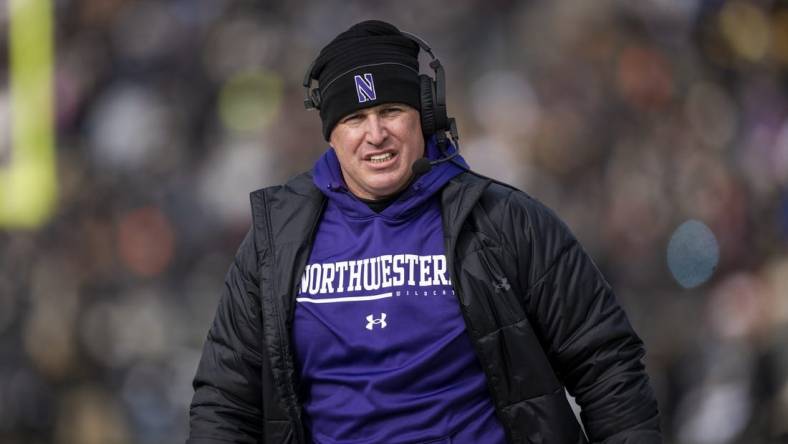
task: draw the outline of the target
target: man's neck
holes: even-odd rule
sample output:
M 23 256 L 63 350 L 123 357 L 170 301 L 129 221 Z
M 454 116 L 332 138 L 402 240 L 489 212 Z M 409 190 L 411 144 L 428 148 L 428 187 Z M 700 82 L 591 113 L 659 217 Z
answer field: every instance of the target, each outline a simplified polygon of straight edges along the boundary
M 402 190 L 392 195 L 378 199 L 367 199 L 361 198 L 357 196 L 357 199 L 364 203 L 371 209 L 377 213 L 380 213 L 392 203 L 397 200 L 404 190 Z

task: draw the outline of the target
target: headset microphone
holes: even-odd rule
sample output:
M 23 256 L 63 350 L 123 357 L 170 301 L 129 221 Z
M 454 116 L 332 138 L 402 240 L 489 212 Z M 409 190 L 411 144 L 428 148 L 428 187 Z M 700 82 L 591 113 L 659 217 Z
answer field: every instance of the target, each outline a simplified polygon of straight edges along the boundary
M 449 156 L 433 161 L 431 161 L 425 158 L 421 158 L 415 161 L 412 166 L 412 172 L 417 176 L 425 174 L 431 170 L 433 166 L 445 162 L 450 161 L 459 154 L 456 151 Z
M 431 170 L 432 166 L 431 161 L 425 158 L 421 158 L 417 160 L 412 164 L 412 171 L 415 176 L 419 176 L 425 174 Z
M 459 138 L 454 117 L 449 119 L 449 133 L 454 146 L 454 152 L 447 156 L 446 153 L 447 138 L 444 132 L 438 132 L 436 135 L 436 143 L 440 152 L 444 157 L 431 161 L 427 158 L 422 157 L 413 162 L 411 169 L 415 176 L 419 176 L 425 174 L 431 170 L 433 166 L 450 161 L 456 157 L 459 153 Z

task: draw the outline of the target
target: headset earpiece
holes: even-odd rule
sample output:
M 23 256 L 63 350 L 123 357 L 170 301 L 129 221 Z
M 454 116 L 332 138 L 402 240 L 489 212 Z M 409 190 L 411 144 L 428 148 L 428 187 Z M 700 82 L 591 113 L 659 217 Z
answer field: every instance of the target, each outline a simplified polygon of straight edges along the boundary
M 309 93 L 309 100 L 310 98 L 312 108 L 319 110 L 321 105 L 322 97 L 319 88 L 313 88 Z
M 426 139 L 433 135 L 436 131 L 434 115 L 435 105 L 435 100 L 433 80 L 429 76 L 422 74 L 419 75 L 420 87 L 420 100 L 421 108 L 420 112 L 422 131 Z
M 311 89 L 312 78 L 314 66 L 316 62 L 316 58 L 310 64 L 306 72 L 302 83 L 305 90 L 304 106 L 307 110 L 314 109 L 320 110 L 321 98 L 319 88 Z
M 452 119 L 448 117 L 446 108 L 445 91 L 445 74 L 442 66 L 440 62 L 433 53 L 430 46 L 422 39 L 414 34 L 401 31 L 402 35 L 406 36 L 419 45 L 420 48 L 429 55 L 432 60 L 428 65 L 434 70 L 434 78 L 423 74 L 419 74 L 421 107 L 421 117 L 422 129 L 425 139 L 428 139 L 434 135 L 442 136 L 445 132 L 452 131 L 451 124 Z M 457 131 L 454 129 L 452 135 Z
M 446 105 L 445 82 L 445 74 L 442 66 L 440 62 L 436 57 L 430 63 L 430 67 L 434 69 L 435 75 L 433 83 L 433 104 L 434 102 L 433 116 L 435 128 L 435 132 L 440 133 L 444 133 L 450 130 L 450 119 L 447 114 Z

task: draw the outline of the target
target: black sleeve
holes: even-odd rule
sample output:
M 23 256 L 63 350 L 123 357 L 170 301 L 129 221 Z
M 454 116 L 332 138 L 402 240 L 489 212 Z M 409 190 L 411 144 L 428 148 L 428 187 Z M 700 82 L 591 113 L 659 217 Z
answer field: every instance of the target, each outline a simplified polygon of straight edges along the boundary
M 240 247 L 227 274 L 214 320 L 207 337 L 193 384 L 195 392 L 190 407 L 190 432 L 187 444 L 232 443 L 256 443 L 261 440 L 262 432 L 261 355 L 261 328 L 259 286 L 255 248 L 251 229 Z
M 526 202 L 521 201 L 519 206 L 525 210 L 519 223 L 528 228 L 525 241 L 518 244 L 526 247 L 518 253 L 524 257 L 523 283 L 527 284 L 527 304 L 531 317 L 556 374 L 581 407 L 581 417 L 590 441 L 614 444 L 639 444 L 662 443 L 657 403 L 642 361 L 645 354 L 644 345 L 631 326 L 625 313 L 618 303 L 609 284 L 563 222 L 550 210 L 528 197 Z

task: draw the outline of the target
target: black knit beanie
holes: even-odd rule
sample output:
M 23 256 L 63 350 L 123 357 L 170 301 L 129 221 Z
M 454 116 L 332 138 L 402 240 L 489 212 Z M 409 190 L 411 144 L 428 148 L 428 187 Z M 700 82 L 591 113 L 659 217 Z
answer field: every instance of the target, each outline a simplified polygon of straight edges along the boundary
M 420 48 L 417 43 L 402 35 L 397 28 L 386 22 L 372 20 L 358 23 L 339 35 L 321 50 L 312 70 L 312 78 L 318 80 L 321 99 L 320 108 L 324 138 L 328 141 L 332 130 L 341 118 L 357 110 L 375 106 L 384 103 L 399 102 L 420 110 L 420 98 L 418 53 Z

